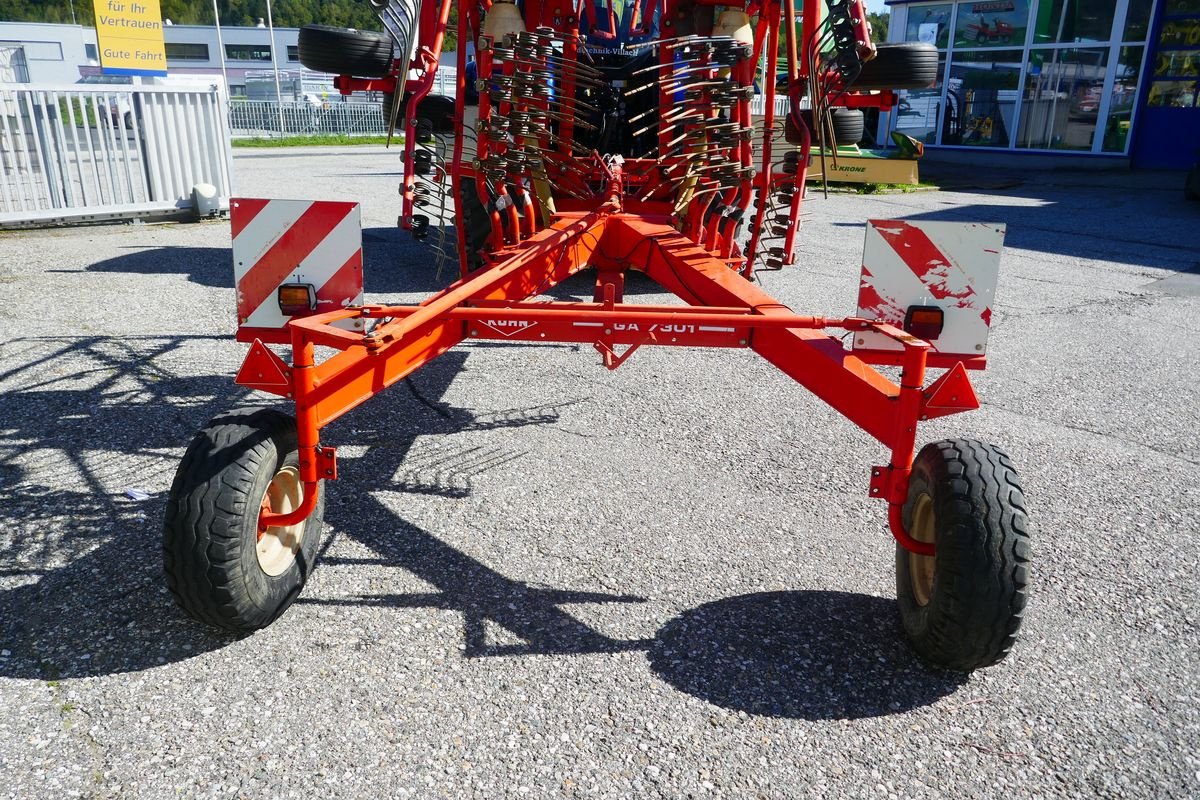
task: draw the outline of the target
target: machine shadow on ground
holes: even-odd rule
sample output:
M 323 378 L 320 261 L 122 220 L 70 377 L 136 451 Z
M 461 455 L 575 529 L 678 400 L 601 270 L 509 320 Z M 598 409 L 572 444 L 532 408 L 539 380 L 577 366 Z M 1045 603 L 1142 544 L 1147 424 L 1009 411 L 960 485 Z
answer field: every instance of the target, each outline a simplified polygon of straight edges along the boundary
M 364 284 L 369 300 L 372 293 L 388 294 L 406 292 L 429 294 L 440 290 L 459 278 L 455 259 L 453 231 L 448 232 L 448 257 L 438 275 L 437 254 L 433 249 L 413 240 L 409 232 L 394 228 L 367 228 L 363 230 Z M 189 247 L 171 246 L 148 249 L 140 249 L 92 264 L 81 271 L 102 273 L 145 275 L 183 274 L 191 282 L 201 286 L 231 289 L 235 286 L 231 247 Z M 232 309 L 229 316 L 231 329 L 235 322 Z
M 638 596 L 534 586 L 514 580 L 401 518 L 371 495 L 376 491 L 424 493 L 459 498 L 470 495 L 472 477 L 521 455 L 450 443 L 429 452 L 413 445 L 465 431 L 556 424 L 562 406 L 476 411 L 458 407 L 442 399 L 471 352 L 451 351 L 326 430 L 328 442 L 368 445 L 361 456 L 342 460 L 342 477 L 329 493 L 325 517 L 332 531 L 367 546 L 375 557 L 342 558 L 328 540 L 323 558 L 328 564 L 401 567 L 436 588 L 428 593 L 301 597 L 299 604 L 394 608 L 434 607 L 462 612 L 465 657 L 610 653 L 645 650 L 650 668 L 667 683 L 715 705 L 762 715 L 816 719 L 851 718 L 894 713 L 927 704 L 955 690 L 964 677 L 928 670 L 917 661 L 904 641 L 891 600 L 849 593 L 796 591 L 720 599 L 682 613 L 650 639 L 623 640 L 605 636 L 563 609 L 573 603 L 640 604 Z M 180 376 L 163 366 L 164 357 L 189 341 L 185 338 L 112 339 L 93 337 L 74 340 L 25 340 L 7 345 L 24 366 L 0 374 L 0 386 L 46 372 L 69 375 L 72 380 L 48 379 L 0 394 L 0 524 L 0 648 L 10 652 L 0 659 L 2 677 L 49 680 L 138 671 L 221 648 L 237 639 L 191 621 L 176 607 L 162 580 L 160 540 L 166 489 L 182 448 L 208 418 L 235 406 L 272 401 L 250 398 L 226 375 Z M 504 627 L 518 644 L 492 644 L 485 633 L 489 622 Z M 139 481 L 156 486 L 143 501 L 127 497 L 123 487 Z M 79 376 L 95 374 L 80 387 Z
M 424 241 L 414 241 L 409 231 L 394 227 L 375 227 L 362 230 L 365 295 L 367 302 L 378 302 L 378 296 L 402 293 L 426 296 L 439 292 L 459 279 L 454 229 L 446 228 L 443 247 L 447 256 L 441 259 L 435 244 L 436 235 L 432 232 Z M 84 271 L 89 272 L 142 275 L 183 274 L 191 282 L 205 287 L 233 289 L 234 283 L 231 247 L 170 247 L 142 249 L 91 264 Z M 586 270 L 550 292 L 555 298 L 592 301 L 595 272 Z M 664 293 L 664 289 L 639 272 L 631 272 L 626 280 L 625 293 L 629 295 Z M 236 324 L 231 309 L 230 326 Z
M 225 376 L 182 376 L 160 363 L 181 347 L 209 345 L 211 337 L 89 337 L 69 339 L 14 339 L 0 347 L 6 364 L 21 364 L 0 371 L 0 594 L 0 647 L 9 652 L 0 661 L 0 677 L 55 679 L 136 671 L 217 648 L 233 640 L 186 620 L 175 608 L 162 580 L 161 531 L 166 491 L 181 449 L 205 421 L 219 411 L 247 403 L 246 392 Z
M 192 282 L 202 286 L 218 288 L 233 288 L 234 283 L 230 248 L 216 247 L 172 247 L 142 249 L 91 264 L 83 271 L 92 272 L 143 275 L 183 274 Z

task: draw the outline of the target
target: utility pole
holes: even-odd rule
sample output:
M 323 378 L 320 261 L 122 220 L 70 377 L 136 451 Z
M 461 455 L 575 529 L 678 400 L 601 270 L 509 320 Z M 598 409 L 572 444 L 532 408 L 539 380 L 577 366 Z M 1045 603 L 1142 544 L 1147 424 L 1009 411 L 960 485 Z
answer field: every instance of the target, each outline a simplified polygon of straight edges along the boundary
M 275 83 L 277 94 L 277 105 L 278 109 L 280 134 L 281 138 L 285 135 L 280 81 L 273 27 L 271 0 L 266 0 L 268 28 L 270 39 L 270 49 Z
M 221 30 L 217 0 L 213 0 L 214 19 L 216 30 L 221 68 L 225 84 L 226 99 L 228 103 L 231 99 L 231 88 L 229 84 L 225 50 Z

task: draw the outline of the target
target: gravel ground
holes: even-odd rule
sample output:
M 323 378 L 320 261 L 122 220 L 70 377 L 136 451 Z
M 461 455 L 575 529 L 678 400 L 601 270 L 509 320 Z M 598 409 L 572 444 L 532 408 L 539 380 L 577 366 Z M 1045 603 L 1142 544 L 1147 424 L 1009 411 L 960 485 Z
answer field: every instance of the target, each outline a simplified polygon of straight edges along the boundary
M 1023 636 L 1008 661 L 970 675 L 932 671 L 915 659 L 899 630 L 884 505 L 866 498 L 867 468 L 885 457 L 877 444 L 749 352 L 646 349 L 609 374 L 588 347 L 460 347 L 330 427 L 325 438 L 338 447 L 343 478 L 330 487 L 322 562 L 300 601 L 271 629 L 234 639 L 195 624 L 174 607 L 162 583 L 158 541 L 167 488 L 185 443 L 215 413 L 244 402 L 270 403 L 231 384 L 244 348 L 234 343 L 228 223 L 109 226 L 0 235 L 0 522 L 0 797 L 795 797 L 1195 797 L 1199 792 L 1200 400 L 1197 396 L 1200 254 L 1191 244 L 1200 209 L 1160 177 L 1061 174 L 1001 189 L 819 198 L 806 205 L 805 266 L 762 276 L 763 286 L 800 311 L 843 315 L 854 308 L 864 220 L 878 216 L 1008 222 L 988 371 L 977 377 L 982 410 L 925 424 L 921 439 L 975 435 L 1009 449 L 1025 483 L 1035 542 L 1034 592 Z M 387 302 L 417 299 L 441 285 L 427 253 L 395 230 L 395 154 L 365 149 L 238 153 L 234 162 L 239 193 L 363 201 L 369 297 Z M 654 286 L 632 281 L 632 298 L 655 302 Z

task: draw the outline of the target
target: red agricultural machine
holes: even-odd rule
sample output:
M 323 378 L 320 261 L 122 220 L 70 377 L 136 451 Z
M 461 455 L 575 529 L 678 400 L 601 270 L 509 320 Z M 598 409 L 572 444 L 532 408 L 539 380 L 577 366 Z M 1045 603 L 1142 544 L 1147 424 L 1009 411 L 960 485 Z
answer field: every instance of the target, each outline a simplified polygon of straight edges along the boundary
M 314 565 L 326 483 L 338 476 L 335 452 L 320 441 L 321 428 L 465 340 L 588 343 L 613 370 L 643 346 L 750 348 L 879 440 L 890 457 L 869 470 L 868 494 L 887 503 L 887 524 L 895 541 L 899 612 L 916 651 L 931 664 L 965 671 L 994 663 L 1009 653 L 1023 616 L 1029 552 L 1023 498 L 1011 460 L 998 448 L 973 440 L 942 440 L 916 450 L 920 421 L 979 407 L 966 370 L 983 368 L 1003 232 L 1002 226 L 870 220 L 857 314 L 832 319 L 795 313 L 755 286 L 753 273 L 795 265 L 798 222 L 810 171 L 836 154 L 838 117 L 896 105 L 896 90 L 928 87 L 936 81 L 937 50 L 922 44 L 873 45 L 861 0 L 751 0 L 745 8 L 700 0 L 470 0 L 457 5 L 457 89 L 454 100 L 431 95 L 452 10 L 451 0 L 370 0 L 387 33 L 310 26 L 301 30 L 300 57 L 307 67 L 337 74 L 341 91 L 381 91 L 390 125 L 403 133 L 402 226 L 460 265 L 458 279 L 417 306 L 363 305 L 355 204 L 239 199 L 231 204 L 241 340 L 253 343 L 236 382 L 290 399 L 296 416 L 258 407 L 218 416 L 191 442 L 171 488 L 163 537 L 167 582 L 186 611 L 206 623 L 243 632 L 269 625 L 296 599 Z M 624 302 L 627 271 L 638 270 L 681 299 L 679 305 Z M 593 302 L 551 301 L 545 293 L 585 268 L 595 275 Z M 288 362 L 268 345 L 290 345 Z M 457 231 L 453 249 L 441 239 L 447 229 Z M 319 362 L 318 347 L 338 351 Z

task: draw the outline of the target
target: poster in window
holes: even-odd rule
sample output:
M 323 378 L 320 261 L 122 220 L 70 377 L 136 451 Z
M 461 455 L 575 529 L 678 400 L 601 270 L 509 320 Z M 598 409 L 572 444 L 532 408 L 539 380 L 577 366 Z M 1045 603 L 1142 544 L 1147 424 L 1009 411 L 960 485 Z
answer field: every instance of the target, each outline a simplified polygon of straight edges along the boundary
M 945 49 L 949 43 L 950 24 L 953 8 L 950 3 L 909 8 L 905 40 L 924 42 L 932 44 L 941 49 Z
M 959 4 L 955 36 L 955 47 L 988 47 L 1022 45 L 1025 41 L 1029 18 L 1029 0 L 983 0 L 979 2 L 964 2 Z

